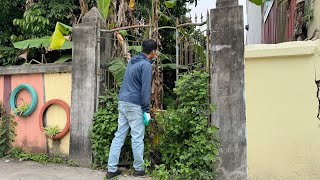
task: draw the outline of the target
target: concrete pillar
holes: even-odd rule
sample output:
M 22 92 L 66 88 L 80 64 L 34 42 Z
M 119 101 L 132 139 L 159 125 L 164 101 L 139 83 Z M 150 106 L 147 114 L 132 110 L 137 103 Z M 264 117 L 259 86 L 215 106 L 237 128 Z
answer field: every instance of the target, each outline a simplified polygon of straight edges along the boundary
M 244 92 L 244 39 L 243 16 L 243 7 L 238 5 L 237 1 L 229 0 L 217 0 L 217 9 L 212 9 L 210 14 L 211 32 L 211 69 L 210 73 L 211 81 L 211 102 L 215 103 L 217 107 L 216 111 L 212 113 L 212 123 L 220 128 L 219 132 L 221 143 L 220 155 L 216 165 L 219 180 L 240 180 L 248 178 L 247 171 L 247 152 L 246 129 L 246 118 Z
M 83 18 L 83 22 L 73 27 L 72 71 L 72 84 L 71 107 L 71 121 L 70 154 L 70 158 L 74 160 L 83 166 L 89 166 L 92 162 L 92 151 L 90 139 L 90 135 L 92 130 L 93 118 L 93 114 L 97 110 L 98 102 L 99 84 L 100 60 L 99 27 L 105 27 L 105 23 L 97 9 L 93 7 Z

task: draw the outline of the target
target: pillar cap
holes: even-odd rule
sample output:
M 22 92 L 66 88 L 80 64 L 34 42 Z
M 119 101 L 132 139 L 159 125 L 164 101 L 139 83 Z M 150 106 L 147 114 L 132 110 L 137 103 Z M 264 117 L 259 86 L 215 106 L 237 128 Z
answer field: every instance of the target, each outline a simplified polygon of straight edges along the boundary
M 238 4 L 238 0 L 217 0 L 216 3 L 216 7 L 219 8 L 224 8 L 228 7 L 237 6 Z

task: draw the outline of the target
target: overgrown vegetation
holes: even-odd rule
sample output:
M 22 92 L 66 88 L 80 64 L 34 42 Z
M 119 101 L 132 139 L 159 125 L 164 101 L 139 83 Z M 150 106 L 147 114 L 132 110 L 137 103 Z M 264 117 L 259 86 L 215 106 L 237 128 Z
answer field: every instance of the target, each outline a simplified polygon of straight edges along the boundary
M 160 115 L 157 119 L 165 131 L 161 136 L 159 148 L 161 155 L 163 164 L 156 166 L 156 170 L 153 173 L 154 178 L 159 179 L 209 179 L 214 179 L 215 172 L 213 166 L 214 163 L 218 154 L 219 142 L 216 136 L 217 127 L 208 125 L 208 118 L 214 107 L 208 103 L 208 85 L 207 87 L 208 74 L 202 70 L 196 70 L 192 72 L 184 74 L 178 81 L 174 90 L 179 100 L 179 104 L 176 108 L 168 110 Z
M 37 48 L 29 48 L 21 50 L 14 49 L 12 44 L 18 41 L 49 36 L 54 30 L 57 21 L 70 25 L 76 23 L 80 15 L 80 6 L 78 0 L 41 0 L 37 1 L 11 0 L 1 0 L 0 5 L 3 9 L 0 14 L 0 27 L 2 27 L 0 31 L 0 66 L 17 65 L 28 63 L 53 62 L 64 54 L 69 54 L 71 50 L 49 51 L 45 47 Z
M 57 126 L 48 126 L 44 128 L 44 130 L 43 134 L 48 137 L 51 138 L 58 134 L 60 131 L 61 133 L 61 129 Z
M 103 166 L 107 165 L 108 160 L 108 156 L 110 147 L 114 132 L 116 131 L 117 127 L 118 109 L 117 111 L 118 102 L 116 98 L 117 94 L 113 92 L 109 92 L 105 97 L 101 97 L 100 102 L 101 107 L 99 109 L 94 115 L 93 124 L 93 131 L 91 137 L 92 146 L 94 157 L 94 163 L 99 166 Z
M 17 126 L 17 122 L 15 121 L 14 120 L 14 116 L 13 116 L 10 114 L 6 113 L 1 101 L 0 102 L 0 158 L 5 156 L 7 153 L 7 152 L 11 147 L 11 143 L 14 142 L 16 134 L 15 131 L 15 127 Z
M 152 175 L 155 179 L 213 179 L 215 174 L 213 167 L 215 161 L 218 154 L 219 142 L 216 136 L 217 127 L 208 125 L 208 118 L 214 107 L 208 103 L 208 85 L 207 87 L 208 74 L 203 70 L 196 70 L 182 75 L 177 83 L 174 92 L 178 98 L 179 102 L 176 107 L 159 114 L 155 122 L 148 126 L 145 139 L 145 148 L 146 169 L 150 168 L 154 168 Z M 94 114 L 94 120 L 92 138 L 92 146 L 96 165 L 103 166 L 107 165 L 109 151 L 112 140 L 117 127 L 117 121 L 118 115 L 117 105 L 118 105 L 116 92 L 110 92 L 100 100 L 101 106 L 98 112 Z M 130 138 L 127 138 L 125 145 L 122 149 L 122 153 L 127 152 L 131 153 Z
M 98 111 L 94 114 L 93 127 L 93 131 L 91 137 L 92 146 L 94 157 L 94 165 L 102 168 L 106 168 L 110 146 L 116 130 L 117 130 L 118 110 L 118 102 L 117 95 L 116 91 L 108 91 L 105 96 L 100 97 L 100 107 Z M 124 145 L 122 149 L 121 157 L 122 157 L 121 161 L 127 163 L 132 161 L 131 148 L 130 138 L 127 138 Z
M 24 151 L 22 148 L 18 147 L 13 147 L 9 152 L 7 157 L 11 158 L 15 158 L 20 160 L 21 161 L 34 161 L 45 164 L 48 163 L 62 163 L 67 164 L 71 166 L 77 166 L 79 165 L 75 162 L 71 160 L 65 159 L 61 157 L 50 157 L 46 154 L 42 153 L 37 154 L 29 152 Z

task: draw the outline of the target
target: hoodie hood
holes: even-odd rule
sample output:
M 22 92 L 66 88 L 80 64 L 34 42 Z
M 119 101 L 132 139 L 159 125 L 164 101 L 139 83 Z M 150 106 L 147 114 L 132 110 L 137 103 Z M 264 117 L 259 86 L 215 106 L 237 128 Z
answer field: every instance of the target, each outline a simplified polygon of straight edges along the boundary
M 143 60 L 145 60 L 151 63 L 152 65 L 153 61 L 149 59 L 145 56 L 145 55 L 141 53 L 142 54 L 135 55 L 131 60 L 131 64 L 135 64 Z

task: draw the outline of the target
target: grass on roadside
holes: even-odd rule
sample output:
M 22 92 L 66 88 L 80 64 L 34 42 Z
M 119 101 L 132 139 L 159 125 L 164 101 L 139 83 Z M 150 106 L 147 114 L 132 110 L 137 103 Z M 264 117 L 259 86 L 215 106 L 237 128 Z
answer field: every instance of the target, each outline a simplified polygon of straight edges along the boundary
M 52 163 L 58 163 L 65 164 L 76 167 L 78 166 L 78 164 L 72 160 L 69 160 L 58 156 L 56 157 L 51 157 L 44 153 L 36 154 L 29 152 L 25 152 L 22 148 L 18 147 L 13 147 L 8 153 L 7 157 L 10 158 L 14 158 L 19 160 L 20 161 L 33 161 L 38 162 L 43 164 Z

